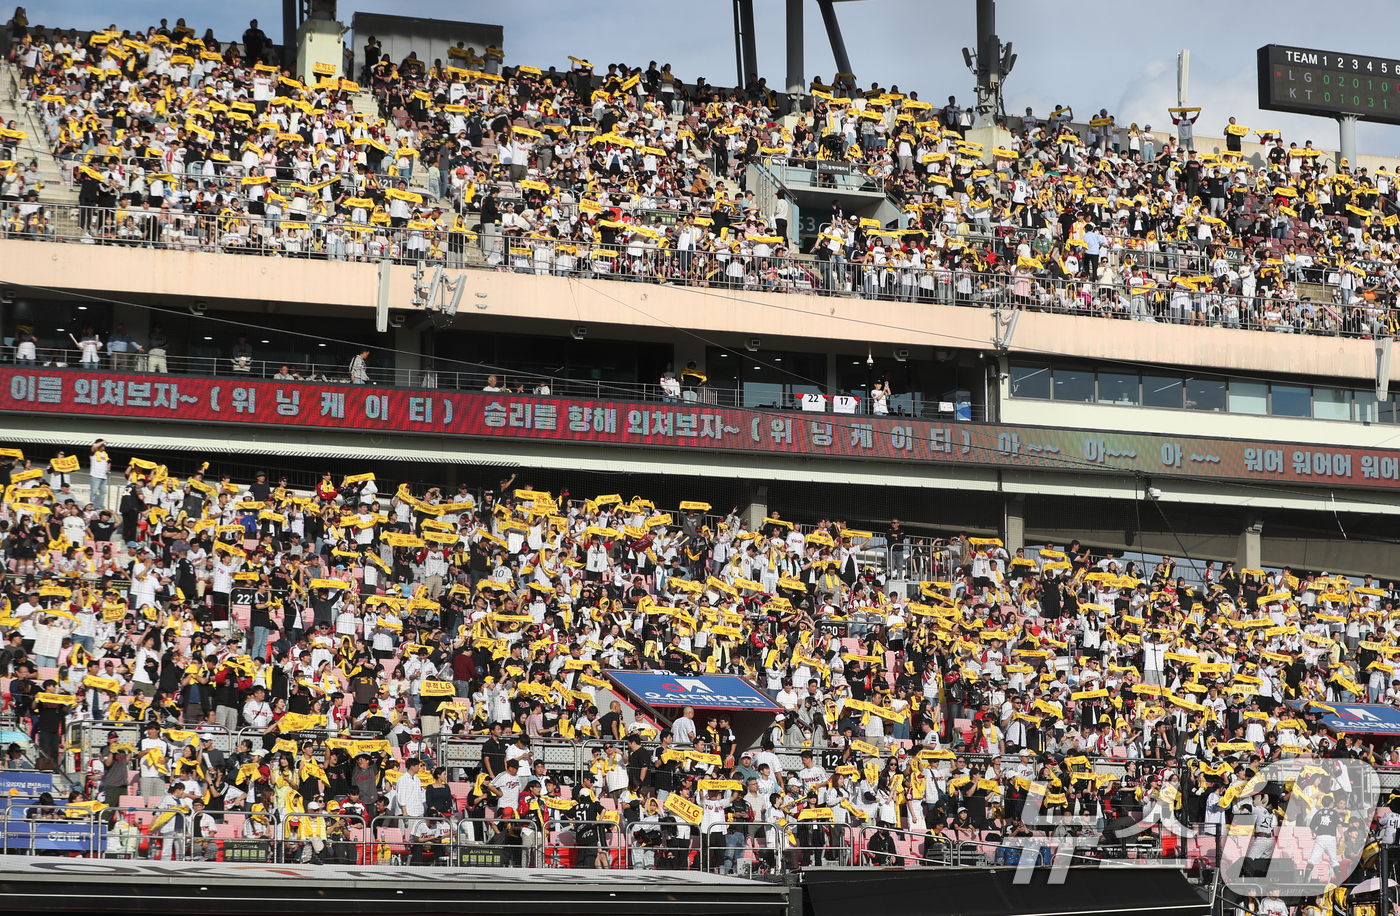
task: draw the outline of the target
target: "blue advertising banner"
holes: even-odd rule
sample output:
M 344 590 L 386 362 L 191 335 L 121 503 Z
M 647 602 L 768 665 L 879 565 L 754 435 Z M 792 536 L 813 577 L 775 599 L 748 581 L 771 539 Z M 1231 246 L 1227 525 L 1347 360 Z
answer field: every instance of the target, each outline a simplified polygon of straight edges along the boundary
M 1320 704 L 1311 704 L 1307 711 L 1322 712 L 1322 723 L 1331 730 L 1349 734 L 1368 734 L 1400 736 L 1400 709 L 1385 705 L 1328 703 L 1325 710 Z M 1288 705 L 1301 708 L 1302 704 L 1290 701 Z
M 77 852 L 84 852 L 100 847 L 99 826 L 91 823 L 76 822 L 10 821 L 7 826 L 5 845 L 7 849 L 26 849 Z
M 53 791 L 53 774 L 33 771 L 7 770 L 0 770 L 0 797 L 10 797 L 37 798 L 40 794 Z
M 649 705 L 665 707 L 690 707 L 724 710 L 748 710 L 781 712 L 782 708 L 742 677 L 735 675 L 677 675 L 667 672 L 606 671 L 606 675 L 616 684 Z

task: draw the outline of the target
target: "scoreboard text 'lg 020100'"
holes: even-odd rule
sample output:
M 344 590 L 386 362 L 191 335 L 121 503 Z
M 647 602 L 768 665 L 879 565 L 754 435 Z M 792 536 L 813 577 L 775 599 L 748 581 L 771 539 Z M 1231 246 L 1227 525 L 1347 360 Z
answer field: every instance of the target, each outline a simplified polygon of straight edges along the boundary
M 1374 57 L 1276 45 L 1266 45 L 1258 50 L 1258 88 L 1260 109 L 1323 116 L 1354 116 L 1362 120 L 1400 125 L 1400 59 Z

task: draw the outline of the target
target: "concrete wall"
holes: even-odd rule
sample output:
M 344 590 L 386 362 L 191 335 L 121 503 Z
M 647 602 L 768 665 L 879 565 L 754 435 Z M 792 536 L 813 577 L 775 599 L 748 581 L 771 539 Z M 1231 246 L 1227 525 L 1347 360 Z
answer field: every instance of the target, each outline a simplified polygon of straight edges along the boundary
M 475 315 L 584 324 L 601 337 L 605 327 L 684 328 L 711 335 L 726 346 L 740 346 L 747 338 L 784 339 L 816 352 L 825 352 L 833 339 L 888 351 L 898 347 L 992 348 L 995 321 L 988 310 L 914 303 L 761 293 L 473 271 L 455 325 L 469 328 Z M 277 302 L 280 311 L 326 315 L 375 306 L 377 265 L 4 240 L 0 242 L 0 282 L 173 304 L 203 299 L 229 309 Z M 1022 314 L 1010 350 L 1014 354 L 1123 360 L 1245 373 L 1296 374 L 1373 383 L 1375 352 L 1370 341 L 1132 322 L 1027 312 Z M 391 307 L 407 309 L 413 296 L 410 268 L 393 268 Z M 1400 359 L 1392 367 L 1392 380 L 1400 381 Z

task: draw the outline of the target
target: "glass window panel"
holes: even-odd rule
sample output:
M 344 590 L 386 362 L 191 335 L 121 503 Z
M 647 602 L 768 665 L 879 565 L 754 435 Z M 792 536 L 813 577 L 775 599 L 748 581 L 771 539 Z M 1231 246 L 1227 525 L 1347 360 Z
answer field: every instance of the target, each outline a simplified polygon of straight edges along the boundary
M 1350 392 L 1344 389 L 1322 388 L 1314 388 L 1312 393 L 1313 397 L 1313 416 L 1318 419 L 1341 420 L 1351 420 L 1350 397 Z
M 1145 374 L 1143 378 L 1143 405 L 1149 407 L 1181 409 L 1183 406 L 1183 382 L 1182 377 Z
M 1377 422 L 1379 418 L 1379 407 L 1373 391 L 1351 391 L 1355 407 L 1352 419 L 1362 422 Z
M 1198 378 L 1187 378 L 1185 392 L 1187 409 L 1217 412 L 1225 412 L 1227 405 L 1227 382 L 1222 379 Z
M 1396 422 L 1396 411 L 1397 399 L 1394 393 L 1386 401 L 1379 404 L 1379 422 L 1383 423 L 1392 424 Z
M 1271 414 L 1277 416 L 1304 417 L 1311 417 L 1311 388 L 1307 386 L 1276 385 L 1271 385 Z
M 1049 366 L 1041 366 L 1012 364 L 1010 368 L 1010 378 L 1011 396 L 1019 398 L 1049 399 L 1051 394 L 1050 371 Z
M 784 402 L 784 387 L 781 383 L 765 382 L 754 382 L 745 380 L 743 387 L 744 407 L 753 408 L 782 408 L 786 406 Z
M 1231 381 L 1229 385 L 1229 412 L 1243 414 L 1264 415 L 1268 413 L 1268 387 L 1266 383 Z
M 1139 385 L 1139 376 L 1135 373 L 1131 374 L 1100 371 L 1098 375 L 1098 402 L 1106 404 L 1129 405 L 1134 406 L 1140 404 Z
M 1091 369 L 1060 366 L 1056 366 L 1053 373 L 1054 397 L 1056 401 L 1079 402 L 1093 402 L 1095 393 L 1095 372 Z

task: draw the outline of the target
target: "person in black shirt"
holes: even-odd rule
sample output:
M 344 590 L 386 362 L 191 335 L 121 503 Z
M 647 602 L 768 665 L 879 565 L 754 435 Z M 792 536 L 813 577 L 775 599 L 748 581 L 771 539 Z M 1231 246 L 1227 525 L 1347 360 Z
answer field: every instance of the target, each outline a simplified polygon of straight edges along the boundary
M 1237 598 L 1239 593 L 1240 583 L 1238 575 L 1234 569 L 1234 562 L 1226 562 L 1222 571 L 1219 582 L 1224 591 L 1233 599 Z
M 1189 154 L 1189 158 L 1183 167 L 1183 173 L 1186 184 L 1186 194 L 1188 200 L 1199 195 L 1203 165 L 1197 158 L 1197 155 L 1193 149 Z
M 272 492 L 273 488 L 267 481 L 267 472 L 260 470 L 255 475 L 255 482 L 249 486 L 249 491 L 253 501 L 264 502 Z
M 37 719 L 39 761 L 41 766 L 46 759 L 50 766 L 57 770 L 60 760 L 61 737 L 68 710 L 67 704 L 38 701 L 33 704 L 33 711 Z M 43 682 L 42 692 L 54 692 L 57 686 L 56 680 L 48 679 Z
M 903 578 L 903 576 L 909 543 L 909 536 L 907 530 L 902 528 L 900 520 L 896 518 L 892 520 L 886 534 L 892 575 L 897 578 Z
M 634 734 L 627 737 L 628 753 L 627 767 L 630 785 L 633 791 L 639 791 L 646 786 L 651 775 L 653 760 L 652 752 L 644 748 L 640 736 Z
M 1240 588 L 1240 604 L 1252 612 L 1257 609 L 1258 597 L 1261 592 L 1261 585 L 1256 576 L 1247 573 Z
M 737 754 L 737 737 L 731 726 L 730 717 L 724 714 L 720 714 L 715 732 L 715 751 L 724 759 L 734 758 Z
M 243 35 L 245 61 L 250 64 L 263 60 L 266 53 L 270 51 L 269 43 L 266 34 L 258 27 L 258 20 L 252 19 L 248 28 Z
M 663 657 L 664 667 L 672 673 L 681 674 L 686 673 L 688 660 L 685 653 L 680 647 L 680 638 L 678 634 L 673 634 L 669 645 Z
M 111 541 L 116 528 L 111 511 L 103 509 L 96 520 L 89 524 L 89 529 L 92 533 L 94 541 L 99 543 Z
M 271 631 L 270 604 L 272 599 L 268 589 L 267 581 L 263 580 L 259 582 L 251 604 L 249 624 L 253 635 L 251 653 L 252 659 L 263 660 Z
M 619 740 L 623 738 L 624 732 L 620 702 L 614 700 L 610 705 L 609 711 L 599 718 L 599 727 L 600 737 L 605 740 Z
M 503 739 L 503 725 L 499 722 L 491 724 L 490 737 L 483 745 L 481 753 L 481 767 L 490 780 L 505 770 L 506 743 Z
M 447 783 L 447 768 L 439 766 L 432 771 L 433 783 L 425 788 L 424 813 L 429 816 L 449 817 L 455 814 L 456 804 L 450 788 Z
M 1225 133 L 1226 145 L 1227 151 L 1234 152 L 1241 152 L 1242 148 L 1242 135 L 1230 132 L 1228 127 L 1237 125 L 1235 117 L 1230 117 Z
M 11 632 L 9 639 L 9 644 L 0 651 L 0 676 L 9 676 L 12 665 L 16 666 L 26 658 L 27 654 L 22 645 L 21 637 L 17 629 Z

